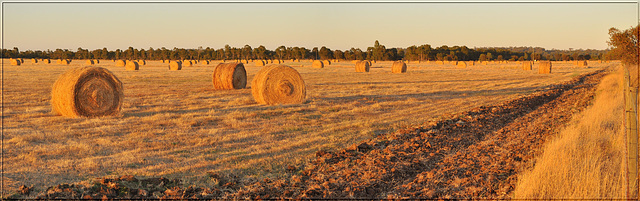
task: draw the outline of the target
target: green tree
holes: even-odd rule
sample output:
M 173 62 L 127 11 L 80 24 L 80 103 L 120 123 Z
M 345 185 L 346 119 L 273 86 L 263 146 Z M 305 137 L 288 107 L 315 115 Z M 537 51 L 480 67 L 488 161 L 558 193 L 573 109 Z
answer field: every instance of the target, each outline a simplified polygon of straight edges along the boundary
M 279 47 L 275 50 L 276 54 L 278 57 L 278 59 L 282 60 L 286 52 L 286 48 L 285 46 L 281 46 Z
M 318 54 L 319 52 L 320 59 L 324 60 L 329 59 L 333 58 L 332 57 L 332 51 L 324 46 L 322 46 L 319 51 Z
M 640 27 L 637 26 L 623 31 L 621 31 L 615 28 L 610 28 L 609 31 L 610 38 L 607 44 L 612 47 L 611 52 L 611 56 L 619 58 L 623 63 L 634 65 L 638 64 L 639 56 L 638 51 L 639 47 L 638 40 L 638 36 Z
M 253 58 L 252 55 L 252 47 L 247 44 L 248 45 L 245 45 L 242 49 L 242 54 L 243 58 L 248 60 L 249 58 Z
M 477 59 L 480 61 L 486 61 L 487 59 L 486 54 L 480 54 L 479 58 Z
M 384 56 L 386 52 L 386 48 L 385 46 L 380 44 L 378 40 L 377 39 L 374 43 L 374 45 L 371 52 L 371 59 L 376 60 L 383 60 Z

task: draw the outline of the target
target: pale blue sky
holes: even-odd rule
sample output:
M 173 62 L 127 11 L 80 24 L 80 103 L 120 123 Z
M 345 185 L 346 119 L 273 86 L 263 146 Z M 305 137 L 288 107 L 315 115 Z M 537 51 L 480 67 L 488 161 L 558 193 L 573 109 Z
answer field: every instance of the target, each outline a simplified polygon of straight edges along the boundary
M 196 48 L 200 46 L 218 49 L 227 44 L 238 48 L 247 44 L 255 48 L 261 45 L 272 50 L 281 45 L 311 48 L 325 46 L 334 50 L 345 50 L 353 47 L 365 49 L 377 40 L 388 48 L 427 44 L 437 47 L 443 45 L 465 45 L 469 47 L 537 46 L 549 49 L 607 49 L 608 29 L 612 27 L 626 30 L 637 23 L 638 3 L 354 3 L 144 3 L 39 3 L 3 2 L 3 49 L 17 47 L 23 50 L 69 49 L 74 51 L 79 47 L 91 50 L 105 47 L 110 50 L 132 48 Z

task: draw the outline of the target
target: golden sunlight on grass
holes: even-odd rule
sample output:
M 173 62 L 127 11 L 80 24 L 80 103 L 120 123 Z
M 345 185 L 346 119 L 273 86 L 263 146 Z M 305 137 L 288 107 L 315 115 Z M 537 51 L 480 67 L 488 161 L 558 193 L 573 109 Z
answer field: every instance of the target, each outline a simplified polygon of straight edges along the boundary
M 514 198 L 519 199 L 582 199 L 586 198 L 609 199 L 625 199 L 627 187 L 625 177 L 626 173 L 625 150 L 626 137 L 623 126 L 624 105 L 622 91 L 622 74 L 619 69 L 617 72 L 606 76 L 598 87 L 594 103 L 579 115 L 551 141 L 545 147 L 543 153 L 537 161 L 533 170 L 524 173 L 519 179 L 517 186 L 514 191 Z
M 69 118 L 53 115 L 50 104 L 52 86 L 59 75 L 71 68 L 84 65 L 83 61 L 74 61 L 69 65 L 46 64 L 10 66 L 8 60 L 4 60 L 3 98 L 4 170 L 5 192 L 13 192 L 19 185 L 35 185 L 36 190 L 42 190 L 47 186 L 113 175 L 158 176 L 180 178 L 187 184 L 211 184 L 206 172 L 233 174 L 245 179 L 277 178 L 289 174 L 286 166 L 303 164 L 315 152 L 321 149 L 338 149 L 395 129 L 418 124 L 485 105 L 490 105 L 517 98 L 585 73 L 596 71 L 613 63 L 594 64 L 589 68 L 576 68 L 570 63 L 553 63 L 553 73 L 542 75 L 534 71 L 523 71 L 520 64 L 495 64 L 470 66 L 465 69 L 458 69 L 453 65 L 438 65 L 433 63 L 408 64 L 406 74 L 391 74 L 391 62 L 378 62 L 373 64 L 368 73 L 356 73 L 354 64 L 348 61 L 333 63 L 323 68 L 311 68 L 311 62 L 286 62 L 300 73 L 307 87 L 307 97 L 303 104 L 266 106 L 257 104 L 252 97 L 250 84 L 243 90 L 214 90 L 211 78 L 216 61 L 208 65 L 196 64 L 178 71 L 169 71 L 168 66 L 160 61 L 149 61 L 137 71 L 126 71 L 124 67 L 116 67 L 115 62 L 105 61 L 95 65 L 109 69 L 123 82 L 125 97 L 121 114 L 117 116 L 94 118 Z M 246 67 L 248 84 L 262 67 L 250 62 Z M 603 138 L 595 146 L 616 147 Z

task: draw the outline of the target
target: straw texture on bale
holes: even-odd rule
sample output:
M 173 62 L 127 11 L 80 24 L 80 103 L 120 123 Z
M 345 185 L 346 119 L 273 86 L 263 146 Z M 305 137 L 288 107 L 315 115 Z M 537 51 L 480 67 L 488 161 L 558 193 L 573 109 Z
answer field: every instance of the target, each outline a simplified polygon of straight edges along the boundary
M 407 69 L 406 63 L 405 63 L 401 61 L 397 61 L 392 64 L 392 73 L 406 73 Z
M 124 60 L 116 60 L 115 63 L 116 61 L 116 66 L 119 67 L 124 67 L 126 64 Z
M 243 64 L 238 62 L 233 63 L 222 63 L 217 65 L 214 70 L 213 75 L 213 85 L 215 89 L 241 89 L 246 87 L 247 80 L 247 76 L 246 71 Z
M 355 66 L 355 71 L 358 72 L 369 72 L 370 68 L 370 66 L 368 62 L 364 61 L 359 61 L 361 62 L 357 62 Z
M 522 64 L 523 70 L 529 71 L 532 70 L 532 62 L 530 61 L 527 61 L 523 62 L 523 66 Z
M 183 67 L 191 67 L 193 64 L 191 61 L 187 60 L 185 60 L 182 64 Z
M 265 64 L 263 60 L 256 60 L 255 63 L 256 66 L 264 66 Z
M 313 60 L 312 67 L 315 68 L 324 68 L 324 66 L 323 62 L 319 60 L 315 60 L 314 62 Z
M 296 104 L 303 103 L 306 97 L 306 86 L 300 74 L 292 67 L 285 65 L 270 65 L 265 67 L 264 67 L 257 73 L 252 81 L 252 94 L 257 103 L 269 105 L 282 104 Z
M 11 65 L 17 66 L 21 65 L 21 61 L 18 59 L 11 59 Z
M 551 73 L 552 65 L 550 61 L 542 61 L 540 62 L 539 63 L 539 74 L 549 74 Z
M 130 71 L 135 70 L 139 70 L 139 64 L 135 61 L 127 61 L 126 64 L 125 69 Z
M 86 117 L 95 117 L 119 114 L 124 97 L 122 82 L 109 71 L 105 68 L 89 66 L 73 68 L 61 75 L 53 85 L 51 102 L 53 110 L 62 116 L 71 117 L 85 116 Z
M 94 61 L 92 60 L 87 60 L 85 63 L 88 65 L 93 65 L 94 63 Z
M 456 65 L 457 68 L 467 68 L 467 66 L 466 62 L 461 61 L 457 62 L 459 61 L 456 61 L 457 64 Z
M 182 68 L 182 63 L 178 61 L 171 61 L 169 65 L 169 70 L 175 71 L 176 70 L 181 70 Z

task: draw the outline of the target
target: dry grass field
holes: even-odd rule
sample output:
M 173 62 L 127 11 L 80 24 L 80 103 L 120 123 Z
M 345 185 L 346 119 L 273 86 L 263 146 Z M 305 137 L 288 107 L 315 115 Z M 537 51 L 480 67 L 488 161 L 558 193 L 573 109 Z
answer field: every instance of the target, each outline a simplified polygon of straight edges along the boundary
M 626 158 L 626 135 L 623 124 L 624 106 L 622 77 L 623 72 L 621 67 L 617 72 L 606 76 L 598 86 L 597 96 L 592 106 L 578 115 L 550 141 L 544 146 L 544 153 L 538 158 L 534 168 L 522 174 L 514 191 L 514 198 L 519 199 L 600 199 L 623 199 L 627 197 Z
M 219 91 L 212 88 L 212 73 L 217 62 L 207 65 L 197 64 L 178 71 L 168 71 L 168 65 L 158 61 L 149 61 L 137 71 L 125 71 L 125 67 L 116 67 L 114 62 L 104 60 L 94 66 L 106 67 L 124 83 L 124 105 L 120 116 L 95 118 L 66 118 L 53 114 L 50 104 L 52 85 L 60 74 L 74 67 L 86 65 L 84 61 L 76 60 L 69 65 L 27 63 L 20 66 L 11 66 L 8 60 L 3 60 L 2 95 L 3 99 L 2 128 L 4 140 L 4 193 L 12 193 L 21 185 L 34 185 L 36 191 L 43 191 L 47 186 L 102 177 L 130 174 L 141 177 L 160 176 L 182 179 L 186 184 L 212 185 L 214 181 L 207 177 L 207 173 L 230 174 L 246 179 L 276 178 L 289 174 L 285 169 L 290 165 L 299 166 L 308 160 L 318 149 L 335 150 L 395 129 L 439 119 L 477 107 L 515 99 L 582 74 L 618 64 L 589 62 L 589 68 L 579 68 L 570 63 L 553 62 L 552 74 L 537 74 L 537 63 L 530 72 L 521 70 L 521 64 L 504 64 L 474 65 L 461 70 L 454 65 L 429 63 L 409 63 L 406 74 L 391 74 L 391 62 L 378 62 L 373 64 L 369 73 L 356 73 L 354 64 L 349 61 L 333 63 L 321 69 L 311 67 L 311 62 L 285 62 L 300 72 L 307 86 L 307 98 L 304 104 L 268 106 L 255 104 L 250 89 Z M 261 67 L 253 63 L 245 64 L 249 82 Z

